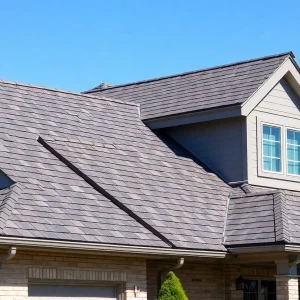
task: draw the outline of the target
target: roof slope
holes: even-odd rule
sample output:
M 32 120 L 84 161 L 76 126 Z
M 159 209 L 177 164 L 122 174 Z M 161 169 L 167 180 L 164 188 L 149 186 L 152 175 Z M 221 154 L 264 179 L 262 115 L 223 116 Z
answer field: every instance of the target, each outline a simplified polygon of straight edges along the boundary
M 224 241 L 224 245 L 231 246 L 270 243 L 279 243 L 277 242 L 300 244 L 300 192 L 285 190 L 269 190 L 246 185 L 246 187 L 236 188 L 233 193 L 229 202 Z
M 206 170 L 193 160 L 192 156 L 169 139 L 156 136 L 139 118 L 138 107 L 132 104 L 114 100 L 79 94 L 1 82 L 0 87 L 0 167 L 10 178 L 22 186 L 22 192 L 4 229 L 4 235 L 121 244 L 167 247 L 168 245 L 96 190 L 80 176 L 74 172 L 61 160 L 51 153 L 36 140 L 37 136 L 43 137 L 52 147 L 103 188 L 178 247 L 199 249 L 226 250 L 221 244 L 229 187 L 214 174 Z
M 111 86 L 103 84 L 85 93 L 92 93 L 96 95 L 100 95 L 109 96 L 141 104 L 141 118 L 145 120 L 193 112 L 203 110 L 240 104 L 247 100 L 263 83 L 284 61 L 287 57 L 294 57 L 292 52 L 275 55 L 207 69 L 165 77 L 115 86 Z
M 271 243 L 283 241 L 288 242 L 288 230 L 285 228 L 287 224 L 284 219 L 286 215 L 283 212 L 285 208 L 285 203 L 283 194 L 279 191 L 269 191 L 267 192 L 246 194 L 242 196 L 235 196 L 231 197 L 229 205 L 226 226 L 226 231 L 224 243 L 227 245 L 250 244 Z

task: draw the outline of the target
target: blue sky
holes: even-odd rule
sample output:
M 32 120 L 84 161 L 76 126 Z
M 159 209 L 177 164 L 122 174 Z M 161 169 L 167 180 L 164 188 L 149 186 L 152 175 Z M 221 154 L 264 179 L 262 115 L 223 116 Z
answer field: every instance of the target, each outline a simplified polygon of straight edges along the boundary
M 0 72 L 1 79 L 27 83 L 75 91 L 87 90 L 103 82 L 118 84 L 178 73 L 291 50 L 300 58 L 300 23 L 299 18 L 300 0 L 291 0 L 287 2 L 275 0 L 218 0 L 214 1 L 194 0 L 179 1 L 175 0 L 59 0 L 16 0 L 14 1 L 1 1 Z

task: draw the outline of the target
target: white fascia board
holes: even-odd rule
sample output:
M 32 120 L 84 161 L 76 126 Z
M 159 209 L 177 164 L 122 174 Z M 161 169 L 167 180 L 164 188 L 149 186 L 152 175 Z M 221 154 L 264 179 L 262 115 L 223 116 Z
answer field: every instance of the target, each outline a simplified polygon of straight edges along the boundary
M 300 245 L 292 245 L 287 244 L 283 245 L 277 245 L 271 246 L 273 245 L 262 246 L 234 247 L 229 247 L 228 249 L 230 254 L 242 254 L 259 253 L 263 253 L 268 252 L 266 253 L 275 252 L 300 252 Z
M 300 87 L 300 75 L 294 64 L 288 57 L 277 69 L 251 96 L 242 104 L 241 115 L 248 116 L 251 112 L 265 97 L 274 87 L 285 75 L 292 76 L 289 81 L 292 80 L 294 81 L 294 89 L 295 87 L 298 91 Z M 297 89 L 296 84 L 298 87 Z
M 156 255 L 174 256 L 191 257 L 224 258 L 229 252 L 221 251 L 190 250 L 171 248 L 142 247 L 136 246 L 116 245 L 104 244 L 88 243 L 84 243 L 64 241 L 49 240 L 37 239 L 19 238 L 11 237 L 0 237 L 0 246 L 14 246 L 22 248 L 43 248 L 56 250 L 59 249 L 69 250 L 88 251 L 94 251 L 114 253 L 133 254 Z
M 159 129 L 177 126 L 190 124 L 209 121 L 228 118 L 239 116 L 241 115 L 241 109 L 239 104 L 234 106 L 219 108 L 191 113 L 187 113 L 175 116 L 163 117 L 156 119 L 142 120 L 152 129 Z
M 255 246 L 237 247 L 229 247 L 228 249 L 230 254 L 243 254 L 254 253 L 273 252 L 278 252 L 285 251 L 285 245 L 277 245 L 271 246 L 273 245 L 269 245 L 267 246 Z

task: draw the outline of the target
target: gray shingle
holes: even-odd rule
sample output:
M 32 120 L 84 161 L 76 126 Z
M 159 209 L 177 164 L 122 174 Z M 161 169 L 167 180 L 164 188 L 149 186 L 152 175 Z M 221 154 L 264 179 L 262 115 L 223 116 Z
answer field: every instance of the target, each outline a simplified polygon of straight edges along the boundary
M 149 80 L 114 86 L 103 86 L 103 84 L 87 92 L 97 95 L 102 95 L 133 102 L 141 104 L 141 116 L 144 120 L 214 108 L 240 104 L 247 100 L 251 94 L 257 90 L 260 85 L 280 66 L 287 57 L 293 57 L 292 53 L 281 54 L 238 63 L 207 69 L 165 77 Z
M 243 190 L 247 190 L 248 194 L 237 193 L 237 188 L 234 189 L 234 193 L 231 197 L 228 208 L 225 234 L 224 239 L 224 244 L 228 246 L 265 243 L 283 242 L 287 243 L 292 240 L 291 221 L 291 212 L 294 208 L 290 202 L 294 200 L 293 196 L 290 191 L 274 190 L 267 190 L 249 186 L 245 189 L 245 185 Z
M 165 136 L 158 136 L 145 126 L 139 118 L 137 105 L 92 96 L 2 82 L 0 97 L 0 125 L 2 129 L 0 133 L 1 156 L 0 167 L 4 172 L 22 187 L 22 192 L 17 201 L 5 228 L 3 234 L 20 236 L 83 241 L 106 242 L 134 245 L 168 247 L 166 244 L 100 194 L 36 141 L 37 135 L 44 137 L 52 146 L 86 174 L 177 246 L 198 249 L 225 250 L 221 243 L 225 217 L 226 205 L 230 188 L 215 175 L 198 164 L 191 155 Z M 13 109 L 8 105 L 16 105 L 20 110 Z

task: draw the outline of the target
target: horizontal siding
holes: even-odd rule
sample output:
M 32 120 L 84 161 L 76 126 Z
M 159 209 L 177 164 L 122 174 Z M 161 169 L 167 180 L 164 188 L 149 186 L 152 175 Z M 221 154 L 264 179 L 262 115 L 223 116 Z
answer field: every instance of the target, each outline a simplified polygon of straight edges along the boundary
M 244 143 L 245 139 L 243 137 L 245 125 L 245 118 L 232 118 L 230 119 L 219 120 L 195 124 L 181 126 L 167 129 L 167 133 L 174 139 L 182 145 L 206 165 L 221 176 L 223 176 L 228 182 L 233 181 L 239 181 L 244 179 L 244 175 L 243 172 L 246 166 L 245 153 L 246 146 Z
M 289 84 L 285 79 L 282 79 L 265 98 L 265 99 L 258 104 L 254 111 L 258 111 L 268 113 L 273 113 L 277 115 L 292 117 L 300 119 L 300 112 L 299 114 L 300 106 L 300 102 L 297 96 Z
M 293 189 L 298 190 L 300 189 L 299 182 L 291 181 L 283 176 L 279 178 L 263 177 L 259 176 L 259 164 L 260 164 L 258 152 L 258 145 L 257 128 L 259 120 L 275 123 L 281 126 L 300 127 L 300 100 L 289 84 L 285 79 L 282 79 L 270 92 L 257 106 L 250 114 L 247 118 L 247 135 L 248 173 L 248 177 L 249 183 L 265 186 L 277 188 Z

